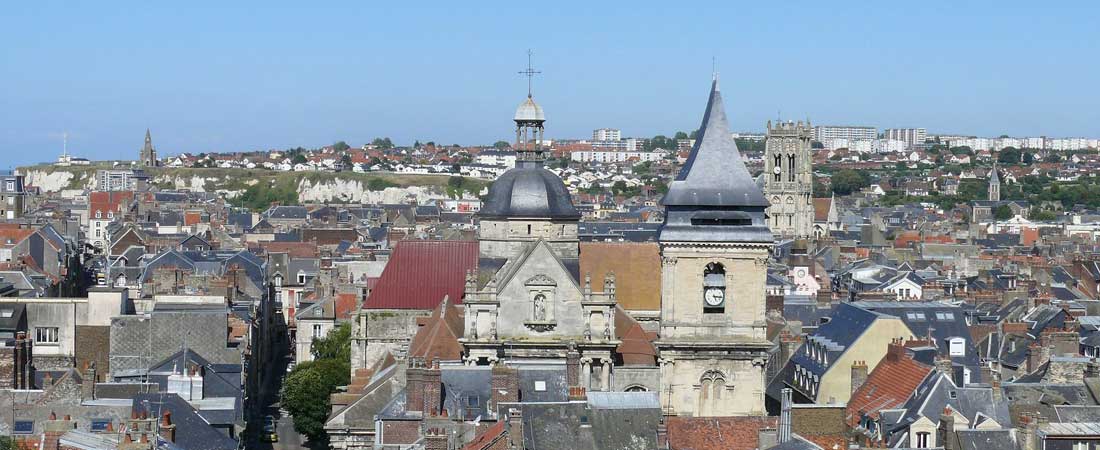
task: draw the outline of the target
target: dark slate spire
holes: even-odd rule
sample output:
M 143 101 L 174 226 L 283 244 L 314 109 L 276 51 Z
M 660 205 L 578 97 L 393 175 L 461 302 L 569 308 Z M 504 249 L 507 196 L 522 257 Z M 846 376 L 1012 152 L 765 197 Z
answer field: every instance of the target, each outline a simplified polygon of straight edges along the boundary
M 662 202 L 666 209 L 665 220 L 657 238 L 663 242 L 731 242 L 761 244 L 771 244 L 774 238 L 768 227 L 764 209 L 769 206 L 760 186 L 750 175 L 731 136 L 716 75 L 713 83 L 705 113 L 690 155 L 678 176 L 671 184 Z
M 762 191 L 747 170 L 730 132 L 716 75 L 713 81 L 708 103 L 695 143 L 687 160 L 676 179 L 669 185 L 669 191 L 662 200 L 663 205 L 697 206 L 769 206 Z

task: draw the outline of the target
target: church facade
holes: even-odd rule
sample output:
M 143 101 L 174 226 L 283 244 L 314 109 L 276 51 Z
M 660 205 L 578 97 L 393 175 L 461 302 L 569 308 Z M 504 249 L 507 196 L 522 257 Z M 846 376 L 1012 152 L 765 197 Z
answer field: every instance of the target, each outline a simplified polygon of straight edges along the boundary
M 807 238 L 813 234 L 814 212 L 812 193 L 813 180 L 811 144 L 813 129 L 808 122 L 780 122 L 773 124 L 770 120 L 767 125 L 767 132 L 765 154 L 764 189 L 771 204 L 767 211 L 770 226 L 773 232 L 779 236 L 791 238 Z

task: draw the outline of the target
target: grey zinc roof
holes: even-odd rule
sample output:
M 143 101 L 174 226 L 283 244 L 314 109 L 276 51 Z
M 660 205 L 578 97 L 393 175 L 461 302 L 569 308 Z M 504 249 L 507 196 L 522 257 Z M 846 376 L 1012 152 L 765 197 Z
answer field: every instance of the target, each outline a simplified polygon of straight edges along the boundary
M 670 185 L 668 192 L 662 200 L 663 205 L 716 206 L 747 206 L 768 207 L 769 203 L 747 170 L 730 132 L 717 78 L 713 81 L 706 110 L 693 148 L 678 176 Z
M 540 218 L 579 219 L 580 214 L 573 205 L 571 198 L 562 181 L 557 175 L 542 167 L 517 167 L 506 172 L 490 186 L 486 202 L 478 214 L 481 218 L 496 218 L 517 217 Z

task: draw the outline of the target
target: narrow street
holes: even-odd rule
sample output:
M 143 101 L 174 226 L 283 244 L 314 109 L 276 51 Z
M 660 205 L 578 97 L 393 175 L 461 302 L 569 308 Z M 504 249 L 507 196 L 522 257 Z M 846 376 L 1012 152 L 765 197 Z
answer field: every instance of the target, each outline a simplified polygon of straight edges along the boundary
M 247 435 L 242 447 L 246 449 L 279 450 L 298 450 L 309 449 L 305 444 L 306 439 L 294 430 L 293 419 L 279 408 L 279 396 L 288 366 L 292 359 L 290 351 L 290 344 L 283 330 L 274 346 L 276 350 L 270 364 L 265 365 L 266 369 L 272 371 L 267 378 L 271 383 L 260 388 L 259 401 L 255 408 Z M 276 431 L 278 442 L 266 442 L 263 436 L 264 417 L 268 415 L 275 417 L 277 425 Z

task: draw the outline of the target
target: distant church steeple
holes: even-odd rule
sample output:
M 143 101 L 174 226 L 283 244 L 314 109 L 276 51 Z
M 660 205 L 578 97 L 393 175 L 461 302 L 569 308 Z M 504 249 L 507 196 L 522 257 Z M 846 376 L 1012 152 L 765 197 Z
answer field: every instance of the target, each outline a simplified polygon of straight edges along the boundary
M 988 186 L 988 201 L 999 201 L 1001 200 L 999 175 L 996 162 L 995 161 L 990 174 Z
M 159 165 L 159 159 L 158 161 L 156 150 L 152 143 L 150 130 L 147 127 L 144 144 L 140 154 L 140 165 L 148 167 L 155 167 Z

